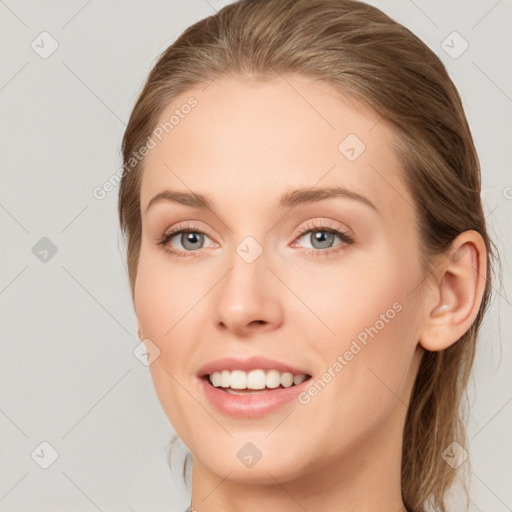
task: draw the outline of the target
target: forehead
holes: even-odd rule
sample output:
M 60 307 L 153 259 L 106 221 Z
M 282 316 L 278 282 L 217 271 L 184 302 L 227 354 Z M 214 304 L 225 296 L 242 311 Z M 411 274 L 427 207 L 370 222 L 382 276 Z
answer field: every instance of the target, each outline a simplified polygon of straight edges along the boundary
M 393 144 L 394 133 L 389 124 L 370 108 L 351 100 L 325 82 L 315 81 L 294 75 L 286 75 L 264 80 L 233 78 L 218 78 L 205 87 L 194 87 L 177 96 L 164 110 L 159 120 L 161 140 L 154 138 L 156 145 L 146 157 L 141 190 L 141 203 L 143 208 L 155 194 L 166 188 L 197 192 L 209 196 L 214 203 L 222 204 L 227 197 L 243 206 L 253 201 L 280 197 L 285 190 L 302 187 L 324 187 L 340 185 L 370 198 L 377 206 L 392 215 L 399 215 L 413 204 L 406 189 Z M 193 108 L 187 107 L 190 97 L 196 102 Z

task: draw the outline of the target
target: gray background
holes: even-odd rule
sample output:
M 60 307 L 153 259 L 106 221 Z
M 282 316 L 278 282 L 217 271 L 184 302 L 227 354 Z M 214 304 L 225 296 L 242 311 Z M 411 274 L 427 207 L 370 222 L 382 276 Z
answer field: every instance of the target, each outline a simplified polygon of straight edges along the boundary
M 0 0 L 0 130 L 2 185 L 0 192 L 1 249 L 0 300 L 1 314 L 0 511 L 182 511 L 188 502 L 187 490 L 181 482 L 179 456 L 174 475 L 166 469 L 165 446 L 174 433 L 157 400 L 148 370 L 132 353 L 138 344 L 116 215 L 117 189 L 98 201 L 91 193 L 121 166 L 119 149 L 125 124 L 140 88 L 156 57 L 190 24 L 230 2 L 198 0 L 174 1 L 38 1 Z M 416 33 L 441 57 L 461 94 L 482 164 L 484 200 L 487 218 L 502 255 L 504 271 L 503 289 L 498 286 L 491 311 L 482 329 L 470 395 L 469 451 L 472 459 L 470 511 L 512 511 L 512 439 L 511 328 L 510 267 L 512 196 L 511 156 L 512 70 L 511 0 L 476 1 L 374 0 L 374 4 Z M 51 50 L 50 36 L 38 36 L 46 30 L 60 46 L 45 59 L 30 46 L 34 40 L 39 52 Z M 58 453 L 58 458 L 45 470 L 39 465 L 51 462 L 51 450 L 41 442 L 47 441 Z M 460 494 L 454 494 L 453 511 L 466 510 Z M 463 44 L 455 30 L 469 43 L 468 49 L 455 59 Z M 42 237 L 47 237 L 58 251 L 54 255 Z

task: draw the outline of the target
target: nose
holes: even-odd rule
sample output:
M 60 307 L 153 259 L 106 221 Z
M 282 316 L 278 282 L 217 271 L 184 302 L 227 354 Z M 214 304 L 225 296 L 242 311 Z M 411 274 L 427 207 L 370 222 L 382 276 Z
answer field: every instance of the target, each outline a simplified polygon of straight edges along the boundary
M 265 250 L 255 261 L 249 262 L 245 260 L 235 252 L 230 261 L 232 268 L 218 286 L 215 307 L 216 323 L 219 329 L 226 331 L 230 331 L 238 337 L 247 337 L 256 332 L 266 332 L 279 328 L 283 321 L 283 305 L 281 300 L 283 292 L 274 274 L 267 267 L 267 260 Z

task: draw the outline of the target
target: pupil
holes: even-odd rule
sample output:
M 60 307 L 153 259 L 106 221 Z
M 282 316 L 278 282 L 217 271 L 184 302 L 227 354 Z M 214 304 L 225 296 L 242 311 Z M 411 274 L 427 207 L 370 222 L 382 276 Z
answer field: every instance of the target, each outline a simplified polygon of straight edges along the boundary
M 202 240 L 203 235 L 199 233 L 190 232 L 188 233 L 183 233 L 181 242 L 184 248 L 191 249 L 195 249 L 198 248 L 194 246 L 195 242 L 196 244 Z M 193 246 L 191 246 L 187 244 L 191 244 Z
M 331 246 L 332 242 L 332 240 L 328 237 L 333 237 L 334 235 L 335 234 L 324 231 L 317 231 L 316 234 L 312 234 L 312 245 L 316 248 L 327 248 Z M 320 246 L 321 247 L 315 247 L 315 243 L 313 243 L 314 242 L 319 242 Z

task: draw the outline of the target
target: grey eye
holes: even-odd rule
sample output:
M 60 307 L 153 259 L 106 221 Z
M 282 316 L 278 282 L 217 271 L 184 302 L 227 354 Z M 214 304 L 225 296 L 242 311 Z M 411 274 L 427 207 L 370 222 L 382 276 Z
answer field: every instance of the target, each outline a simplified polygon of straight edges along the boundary
M 310 236 L 310 240 L 312 244 L 313 248 L 317 249 L 328 248 L 333 245 L 334 241 L 335 234 L 327 231 L 323 231 L 319 230 L 320 231 L 311 232 Z M 316 242 L 319 245 L 315 245 Z
M 194 250 L 202 247 L 204 243 L 204 234 L 199 233 L 195 232 L 183 232 L 180 237 L 180 241 L 183 247 L 188 250 Z

